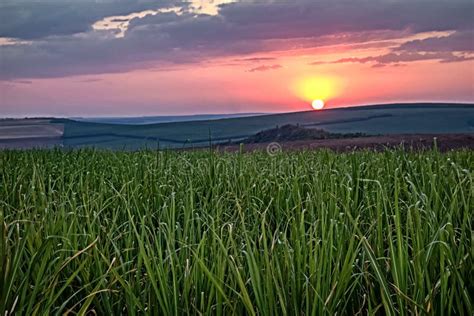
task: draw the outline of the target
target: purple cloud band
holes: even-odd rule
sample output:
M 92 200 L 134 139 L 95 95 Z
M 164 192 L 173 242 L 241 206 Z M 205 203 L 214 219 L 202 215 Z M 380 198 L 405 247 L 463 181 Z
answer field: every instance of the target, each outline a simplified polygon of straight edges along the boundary
M 472 17 L 474 2 L 465 0 L 443 1 L 392 1 L 388 2 L 342 1 L 247 2 L 238 2 L 221 5 L 218 15 L 195 14 L 185 10 L 187 4 L 176 2 L 111 1 L 109 5 L 97 5 L 92 2 L 79 5 L 76 11 L 69 8 L 76 6 L 67 2 L 50 2 L 46 5 L 35 1 L 8 1 L 0 6 L 0 36 L 32 40 L 32 43 L 22 43 L 0 47 L 0 79 L 52 77 L 125 71 L 145 67 L 158 67 L 199 62 L 216 57 L 261 53 L 301 47 L 317 47 L 331 42 L 368 44 L 371 39 L 380 34 L 412 34 L 431 31 L 455 31 L 452 35 L 407 42 L 385 55 L 356 59 L 351 62 L 390 64 L 427 59 L 435 59 L 444 62 L 471 60 L 474 23 Z M 90 25 L 103 17 L 180 4 L 183 9 L 181 13 L 169 12 L 133 19 L 124 38 L 114 38 L 112 33 L 105 31 L 92 31 Z M 350 62 L 345 59 L 334 62 Z

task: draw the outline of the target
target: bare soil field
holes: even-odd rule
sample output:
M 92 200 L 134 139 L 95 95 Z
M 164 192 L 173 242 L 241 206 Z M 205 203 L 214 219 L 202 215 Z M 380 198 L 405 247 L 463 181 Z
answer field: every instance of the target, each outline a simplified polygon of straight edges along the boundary
M 53 123 L 48 119 L 16 119 L 14 120 L 0 120 L 0 149 L 5 148 L 19 148 L 23 149 L 41 147 L 50 147 L 62 144 L 62 138 L 64 131 L 64 125 L 59 123 Z
M 8 120 L 0 121 L 0 140 L 12 139 L 29 138 L 61 137 L 63 135 L 64 129 L 63 124 L 51 123 L 50 120 L 34 119 L 27 119 L 25 120 Z
M 0 140 L 7 139 L 35 138 L 54 137 L 61 137 L 63 133 L 63 127 L 58 124 L 42 124 L 38 125 L 28 125 L 6 126 L 0 126 Z
M 63 142 L 61 137 L 46 137 L 42 138 L 38 137 L 34 137 L 32 138 L 0 139 L 0 150 L 5 149 L 25 149 L 44 148 L 63 147 Z
M 369 149 L 379 151 L 392 148 L 402 147 L 406 149 L 412 149 L 416 150 L 429 149 L 435 146 L 441 151 L 446 151 L 463 148 L 470 149 L 474 149 L 474 134 L 406 134 L 400 135 L 372 136 L 363 137 L 336 139 L 310 140 L 293 141 L 277 143 L 277 150 L 301 150 L 324 149 L 330 149 L 335 151 L 342 152 L 364 149 Z M 270 143 L 259 143 L 257 144 L 244 144 L 244 152 L 260 150 L 266 150 Z M 239 151 L 240 145 L 235 145 L 227 146 L 221 145 L 215 147 L 219 150 L 232 152 Z

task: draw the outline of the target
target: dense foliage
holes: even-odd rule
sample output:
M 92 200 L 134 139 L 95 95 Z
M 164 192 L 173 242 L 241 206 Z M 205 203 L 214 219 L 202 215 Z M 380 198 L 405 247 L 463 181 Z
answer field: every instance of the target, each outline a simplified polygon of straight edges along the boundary
M 33 150 L 34 151 L 0 151 L 0 314 L 50 314 L 74 313 L 179 315 L 184 314 L 314 315 L 353 314 L 474 314 L 473 188 L 472 168 L 474 163 L 472 150 L 442 154 L 435 151 L 412 153 L 403 151 L 335 153 L 325 151 L 282 153 L 272 156 L 265 153 L 237 154 L 214 153 L 209 151 L 187 152 L 140 151 L 132 152 Z

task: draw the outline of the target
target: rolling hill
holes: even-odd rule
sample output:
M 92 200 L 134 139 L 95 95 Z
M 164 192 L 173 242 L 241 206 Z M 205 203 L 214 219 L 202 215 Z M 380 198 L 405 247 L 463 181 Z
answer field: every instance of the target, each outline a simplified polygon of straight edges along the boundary
M 333 109 L 321 111 L 309 111 L 212 120 L 205 120 L 185 122 L 175 122 L 141 125 L 125 125 L 83 122 L 68 120 L 63 120 L 64 126 L 63 142 L 65 146 L 79 147 L 86 146 L 95 146 L 103 148 L 121 148 L 132 149 L 157 146 L 169 148 L 196 147 L 208 145 L 210 141 L 214 143 L 236 141 L 246 138 L 264 130 L 287 124 L 300 125 L 306 127 L 313 127 L 336 133 L 362 133 L 370 135 L 387 134 L 422 134 L 445 133 L 474 133 L 474 105 L 462 104 L 391 104 Z
M 146 124 L 112 124 L 100 122 L 87 122 L 68 119 L 57 119 L 45 120 L 45 124 L 52 124 L 63 133 L 51 135 L 54 140 L 53 144 L 73 148 L 90 146 L 111 149 L 125 149 L 154 148 L 158 146 L 165 148 L 199 147 L 214 143 L 235 142 L 249 137 L 261 131 L 288 124 L 298 125 L 303 127 L 320 129 L 333 133 L 361 133 L 370 135 L 417 134 L 437 134 L 474 133 L 474 104 L 432 103 L 415 103 L 413 104 L 391 104 L 332 109 L 320 111 L 310 111 L 228 118 Z M 9 139 L 7 134 L 0 137 L 0 145 L 4 143 L 17 144 L 21 147 L 22 142 L 33 142 L 38 146 L 51 143 L 49 137 L 35 138 L 34 128 L 30 128 L 21 140 L 17 137 L 25 127 L 24 123 L 18 124 L 15 139 Z M 9 126 L 7 130 L 11 132 L 13 123 L 9 122 Z

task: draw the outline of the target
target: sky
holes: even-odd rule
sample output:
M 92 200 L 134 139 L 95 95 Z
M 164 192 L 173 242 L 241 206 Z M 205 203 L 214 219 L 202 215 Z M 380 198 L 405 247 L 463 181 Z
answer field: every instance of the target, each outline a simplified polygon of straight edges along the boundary
M 186 2 L 169 0 L 151 1 L 127 0 L 59 0 L 49 1 L 1 0 L 0 5 L 0 117 L 43 116 L 125 116 L 302 111 L 311 109 L 312 100 L 323 100 L 326 108 L 397 102 L 474 102 L 474 0 L 351 1 L 328 0 L 322 1 L 268 1 L 194 0 Z

